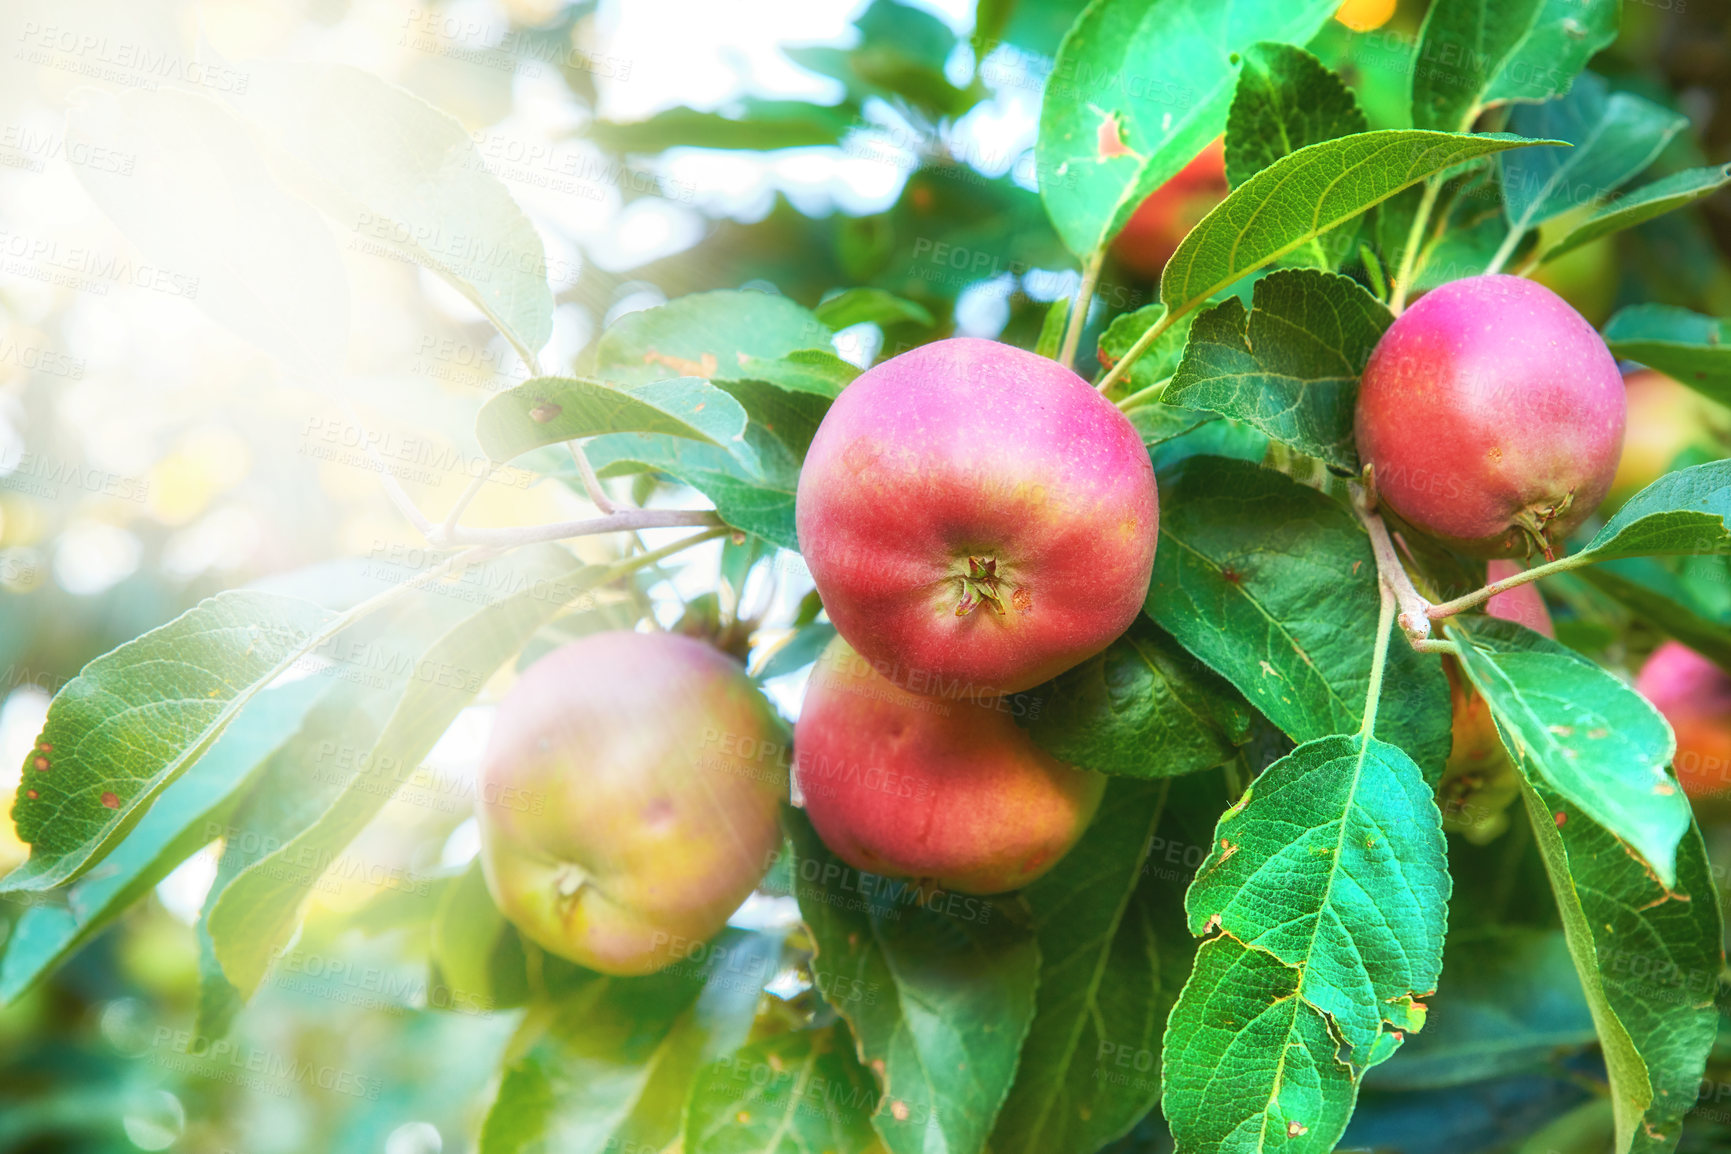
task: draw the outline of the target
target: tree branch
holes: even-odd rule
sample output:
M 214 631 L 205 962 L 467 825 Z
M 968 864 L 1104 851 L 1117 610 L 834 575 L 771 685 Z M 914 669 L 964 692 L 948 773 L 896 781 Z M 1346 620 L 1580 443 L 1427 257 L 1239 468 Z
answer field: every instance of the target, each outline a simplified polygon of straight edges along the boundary
M 1356 483 L 1349 486 L 1354 510 L 1365 527 L 1370 538 L 1380 579 L 1394 596 L 1399 609 L 1397 623 L 1415 650 L 1422 652 L 1448 651 L 1431 648 L 1436 645 L 1453 647 L 1452 643 L 1433 641 L 1430 636 L 1430 604 L 1418 592 L 1400 560 L 1385 522 L 1375 510 L 1365 487 Z
M 717 536 L 728 528 L 713 510 L 668 510 L 626 509 L 600 517 L 514 528 L 457 528 L 448 538 L 440 537 L 432 542 L 441 545 L 485 545 L 500 548 L 512 548 L 529 544 L 611 532 L 670 527 L 705 526 L 714 529 Z
M 616 507 L 606 492 L 596 472 L 587 457 L 583 447 L 574 440 L 567 442 L 573 459 L 590 500 L 602 514 L 610 514 L 616 511 Z

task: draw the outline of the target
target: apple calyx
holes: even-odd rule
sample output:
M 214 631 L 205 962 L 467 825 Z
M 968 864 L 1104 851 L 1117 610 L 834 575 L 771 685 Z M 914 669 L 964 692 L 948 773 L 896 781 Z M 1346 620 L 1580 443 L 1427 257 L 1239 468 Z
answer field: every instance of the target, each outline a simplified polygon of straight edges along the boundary
M 589 882 L 588 872 L 574 863 L 566 862 L 559 866 L 553 878 L 554 888 L 562 908 L 568 910 L 575 904 L 581 891 Z
M 1514 527 L 1527 538 L 1532 550 L 1540 551 L 1547 562 L 1555 560 L 1555 552 L 1547 533 L 1548 524 L 1568 512 L 1574 501 L 1574 491 L 1570 490 L 1560 500 L 1548 505 L 1534 505 L 1522 511 L 1512 519 Z
M 988 604 L 999 615 L 1006 613 L 1000 589 L 1001 579 L 996 573 L 996 559 L 970 556 L 968 560 L 969 572 L 959 577 L 962 595 L 955 609 L 955 617 L 967 616 L 982 603 Z

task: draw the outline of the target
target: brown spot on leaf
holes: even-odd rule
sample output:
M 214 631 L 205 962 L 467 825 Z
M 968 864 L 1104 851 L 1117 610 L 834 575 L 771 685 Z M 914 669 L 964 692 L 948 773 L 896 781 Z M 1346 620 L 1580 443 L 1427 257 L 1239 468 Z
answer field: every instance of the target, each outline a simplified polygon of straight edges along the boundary
M 661 364 L 685 376 L 713 377 L 718 367 L 717 357 L 712 353 L 703 353 L 697 362 L 649 349 L 643 356 L 644 362 L 650 364 Z
M 1559 811 L 1554 814 L 1555 823 L 1558 828 L 1562 828 L 1566 824 L 1567 816 L 1565 812 Z
M 27 790 L 27 799 L 34 800 L 38 798 L 38 792 L 34 789 Z
M 1309 1129 L 1296 1121 L 1289 1121 L 1287 1128 L 1287 1136 L 1295 1138 L 1306 1134 Z
M 119 809 L 119 800 L 114 793 L 105 791 L 101 796 L 101 804 L 106 807 L 112 809 Z
M 53 747 L 51 743 L 45 741 L 40 743 L 39 748 L 43 753 L 48 753 L 52 751 Z
M 544 424 L 553 420 L 561 414 L 563 408 L 555 403 L 543 401 L 530 410 L 531 419 L 538 423 Z
M 891 1103 L 890 1112 L 897 1122 L 906 1122 L 911 1112 L 904 1101 L 896 1100 Z
M 38 756 L 34 760 L 34 768 L 40 772 L 46 772 L 50 767 L 50 762 L 46 757 Z

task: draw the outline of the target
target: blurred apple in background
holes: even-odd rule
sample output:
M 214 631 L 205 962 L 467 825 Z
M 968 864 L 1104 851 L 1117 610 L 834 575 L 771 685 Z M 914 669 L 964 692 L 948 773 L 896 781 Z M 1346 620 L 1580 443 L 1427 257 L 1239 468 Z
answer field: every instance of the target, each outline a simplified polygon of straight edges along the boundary
M 1700 654 L 1678 642 L 1669 640 L 1651 656 L 1637 678 L 1636 687 L 1665 717 L 1675 731 L 1677 744 L 1674 766 L 1685 793 L 1692 799 L 1725 799 L 1731 792 L 1731 674 Z
M 1613 237 L 1606 237 L 1575 249 L 1540 267 L 1530 277 L 1559 295 L 1596 327 L 1604 325 L 1615 309 L 1619 271 Z M 1558 239 L 1589 213 L 1585 211 L 1548 223 L 1541 235 L 1541 245 L 1547 245 Z
M 1604 509 L 1613 511 L 1629 498 L 1665 474 L 1679 455 L 1690 449 L 1703 449 L 1714 457 L 1723 456 L 1731 445 L 1731 411 L 1662 373 L 1647 368 L 1626 374 L 1627 422 L 1621 458 Z
M 1116 258 L 1135 275 L 1154 281 L 1185 235 L 1228 193 L 1223 138 L 1217 138 L 1172 178 L 1149 195 L 1135 211 L 1112 245 Z

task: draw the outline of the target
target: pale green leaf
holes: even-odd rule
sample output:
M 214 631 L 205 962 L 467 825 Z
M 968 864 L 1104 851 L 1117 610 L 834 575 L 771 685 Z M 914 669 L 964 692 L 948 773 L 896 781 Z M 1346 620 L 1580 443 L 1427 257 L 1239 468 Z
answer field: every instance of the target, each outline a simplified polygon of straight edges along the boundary
M 1731 182 L 1731 166 L 1711 166 L 1677 172 L 1629 192 L 1602 207 L 1549 247 L 1540 258 L 1540 264 L 1546 263 L 1611 234 L 1628 229 L 1714 194 Z

